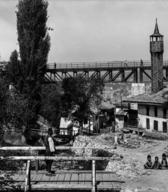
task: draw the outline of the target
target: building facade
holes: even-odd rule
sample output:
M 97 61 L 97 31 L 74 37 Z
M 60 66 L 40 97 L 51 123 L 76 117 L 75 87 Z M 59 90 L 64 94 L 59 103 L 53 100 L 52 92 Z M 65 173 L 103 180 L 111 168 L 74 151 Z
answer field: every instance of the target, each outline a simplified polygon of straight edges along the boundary
M 144 104 L 139 104 L 138 110 L 139 124 L 138 126 L 141 128 L 146 129 L 148 131 L 157 131 L 165 133 L 167 133 L 168 114 L 168 109 L 165 107 L 161 105 L 159 106 L 160 105 L 148 104 L 150 105 Z
M 163 54 L 164 50 L 163 45 L 163 35 L 160 34 L 159 31 L 157 20 L 156 21 L 154 32 L 150 37 L 150 46 L 151 60 L 152 70 L 151 89 L 151 93 L 147 93 L 139 95 L 125 99 L 126 102 L 130 103 L 130 105 L 136 103 L 138 104 L 138 124 L 137 126 L 146 130 L 147 131 L 159 131 L 164 133 L 168 133 L 168 98 L 165 97 L 165 95 L 168 95 L 168 88 L 163 88 Z

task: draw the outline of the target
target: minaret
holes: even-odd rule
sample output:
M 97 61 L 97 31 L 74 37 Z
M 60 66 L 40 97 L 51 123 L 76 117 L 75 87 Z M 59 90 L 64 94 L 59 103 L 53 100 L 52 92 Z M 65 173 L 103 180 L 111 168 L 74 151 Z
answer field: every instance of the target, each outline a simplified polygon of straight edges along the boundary
M 152 80 L 151 82 L 152 92 L 156 93 L 157 92 L 163 88 L 163 54 L 164 50 L 163 35 L 162 36 L 159 32 L 159 30 L 157 22 L 157 18 L 156 21 L 154 32 L 150 37 L 150 44 L 151 62 L 151 68 Z

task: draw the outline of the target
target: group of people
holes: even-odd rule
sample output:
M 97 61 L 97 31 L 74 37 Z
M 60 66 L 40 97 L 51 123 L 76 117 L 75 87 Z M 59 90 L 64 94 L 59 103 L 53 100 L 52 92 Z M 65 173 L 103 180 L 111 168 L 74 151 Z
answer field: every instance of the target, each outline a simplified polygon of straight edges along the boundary
M 159 158 L 160 157 L 156 156 L 153 164 L 151 155 L 148 155 L 147 157 L 147 161 L 144 165 L 144 168 L 147 169 L 168 169 L 168 164 L 167 160 L 166 155 L 164 152 L 162 155 L 162 159 L 160 163 Z

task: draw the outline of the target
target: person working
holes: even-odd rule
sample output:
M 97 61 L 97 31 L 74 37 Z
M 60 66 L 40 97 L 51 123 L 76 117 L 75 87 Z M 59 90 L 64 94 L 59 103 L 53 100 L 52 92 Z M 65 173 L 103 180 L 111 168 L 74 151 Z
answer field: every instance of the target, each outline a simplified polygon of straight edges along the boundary
M 55 150 L 54 140 L 52 136 L 53 135 L 53 131 L 52 128 L 49 128 L 48 131 L 48 136 L 47 134 L 45 142 L 46 148 L 46 156 L 54 156 Z M 50 170 L 52 169 L 51 168 L 53 160 L 46 160 L 46 169 L 48 173 L 54 174 L 55 172 Z

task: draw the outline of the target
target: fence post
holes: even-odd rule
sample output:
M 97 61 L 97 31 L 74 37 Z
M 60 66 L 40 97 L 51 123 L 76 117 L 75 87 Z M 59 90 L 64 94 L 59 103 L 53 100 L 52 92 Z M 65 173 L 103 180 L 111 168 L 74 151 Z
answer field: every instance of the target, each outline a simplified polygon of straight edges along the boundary
M 96 171 L 95 164 L 95 160 L 92 160 L 92 192 L 96 192 Z
M 31 161 L 29 160 L 27 160 L 26 174 L 25 183 L 25 190 L 24 191 L 26 192 L 31 190 L 31 174 L 30 173 L 31 169 L 30 171 Z
M 39 166 L 39 160 L 36 160 L 35 163 L 35 168 L 36 172 L 38 172 Z

